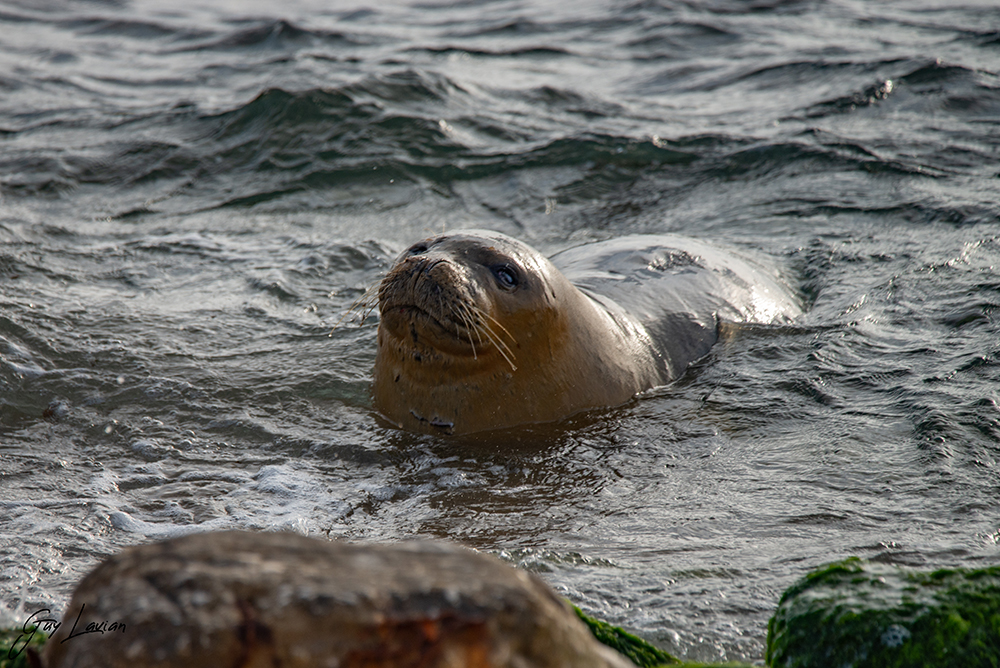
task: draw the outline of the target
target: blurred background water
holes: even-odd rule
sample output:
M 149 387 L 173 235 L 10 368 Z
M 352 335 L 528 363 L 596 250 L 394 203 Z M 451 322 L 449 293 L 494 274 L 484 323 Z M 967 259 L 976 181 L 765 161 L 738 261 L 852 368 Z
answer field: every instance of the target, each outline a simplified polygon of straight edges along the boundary
M 195 530 L 247 528 L 369 540 L 433 537 L 459 541 L 536 572 L 581 607 L 690 659 L 761 660 L 767 621 L 782 590 L 811 567 L 849 555 L 926 568 L 998 563 L 1000 429 L 1000 218 L 1000 11 L 994 2 L 743 0 L 468 0 L 463 2 L 47 0 L 2 0 L 0 12 L 0 625 L 15 625 L 40 606 L 61 610 L 75 581 L 101 558 L 127 545 Z M 375 321 L 332 328 L 403 247 L 431 233 L 468 225 L 509 232 L 546 252 L 627 233 L 681 233 L 770 255 L 788 271 L 809 308 L 794 328 L 745 328 L 677 383 L 622 406 L 486 444 L 415 436 L 393 430 L 372 411 L 368 394 L 375 349 Z

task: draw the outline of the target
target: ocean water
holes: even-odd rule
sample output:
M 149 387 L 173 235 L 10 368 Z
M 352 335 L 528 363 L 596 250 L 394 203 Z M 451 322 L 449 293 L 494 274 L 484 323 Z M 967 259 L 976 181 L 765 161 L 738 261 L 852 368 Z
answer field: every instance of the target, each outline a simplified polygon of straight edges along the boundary
M 812 567 L 850 555 L 922 568 L 995 564 L 1000 560 L 1000 10 L 994 2 L 723 0 L 385 2 L 129 0 L 2 0 L 0 15 L 0 625 L 15 625 L 40 607 L 61 611 L 76 580 L 102 558 L 125 546 L 193 531 L 224 528 L 279 529 L 356 540 L 394 541 L 419 536 L 459 541 L 536 572 L 582 608 L 689 659 L 761 661 L 767 621 L 784 589 Z M 416 436 L 397 431 L 374 414 L 369 397 L 377 314 L 348 313 L 401 249 L 428 234 L 462 226 L 497 228 L 547 252 L 632 233 L 681 233 L 772 257 L 802 294 L 808 313 L 792 327 L 744 327 L 672 386 L 654 389 L 629 404 L 485 442 Z

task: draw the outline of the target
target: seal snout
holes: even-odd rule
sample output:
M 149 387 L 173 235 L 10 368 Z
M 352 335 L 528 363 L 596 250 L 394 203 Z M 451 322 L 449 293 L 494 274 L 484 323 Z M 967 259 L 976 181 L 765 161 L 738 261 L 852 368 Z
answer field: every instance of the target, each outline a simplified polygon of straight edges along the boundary
M 391 329 L 402 331 L 424 330 L 424 335 L 439 339 L 452 338 L 467 343 L 476 326 L 477 301 L 470 287 L 472 283 L 466 269 L 438 253 L 413 252 L 419 245 L 406 252 L 383 280 L 379 288 L 379 310 L 387 326 Z
M 496 318 L 492 282 L 498 280 L 475 252 L 437 239 L 414 244 L 401 255 L 380 284 L 378 294 L 381 323 L 386 331 L 416 359 L 419 349 L 433 348 L 435 355 L 445 354 L 480 359 L 482 352 L 493 351 L 505 360 L 512 370 L 516 370 L 512 347 L 517 342 Z M 505 278 L 516 285 L 516 270 L 509 262 L 502 265 Z M 501 284 L 503 291 L 514 289 Z

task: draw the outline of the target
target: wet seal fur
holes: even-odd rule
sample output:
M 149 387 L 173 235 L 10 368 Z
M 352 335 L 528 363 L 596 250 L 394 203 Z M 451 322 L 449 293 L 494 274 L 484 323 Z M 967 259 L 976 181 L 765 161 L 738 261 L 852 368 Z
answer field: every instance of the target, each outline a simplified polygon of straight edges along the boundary
M 558 420 L 583 410 L 621 405 L 639 392 L 675 380 L 716 342 L 722 322 L 786 324 L 802 312 L 797 298 L 774 271 L 736 253 L 678 236 L 632 236 L 576 247 L 547 258 L 521 241 L 493 231 L 461 230 L 423 240 L 403 252 L 378 287 L 380 319 L 373 391 L 375 409 L 401 428 L 416 432 L 462 434 Z

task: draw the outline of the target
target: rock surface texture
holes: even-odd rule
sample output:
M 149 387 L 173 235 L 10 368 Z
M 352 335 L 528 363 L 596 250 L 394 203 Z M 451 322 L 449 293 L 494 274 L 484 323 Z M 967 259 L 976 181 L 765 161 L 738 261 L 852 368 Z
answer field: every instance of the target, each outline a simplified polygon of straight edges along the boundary
M 221 532 L 197 534 L 124 550 L 101 564 L 78 585 L 62 623 L 46 645 L 41 658 L 47 668 L 240 667 L 306 667 L 355 668 L 410 667 L 564 667 L 627 668 L 633 664 L 595 640 L 569 607 L 537 577 L 458 546 L 423 542 L 389 545 L 351 544 L 282 533 Z
M 1000 566 L 978 569 L 955 569 L 921 572 L 851 558 L 814 571 L 785 591 L 769 626 L 766 663 L 776 668 L 806 668 L 824 666 L 854 668 L 996 668 L 1000 655 Z

